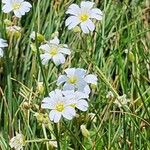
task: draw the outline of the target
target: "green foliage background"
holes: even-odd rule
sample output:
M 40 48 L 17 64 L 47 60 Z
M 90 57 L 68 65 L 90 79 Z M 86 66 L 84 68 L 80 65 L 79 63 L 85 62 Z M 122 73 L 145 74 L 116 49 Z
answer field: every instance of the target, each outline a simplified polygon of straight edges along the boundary
M 71 121 L 62 120 L 57 127 L 59 131 L 58 135 L 60 144 L 62 150 L 69 150 L 73 149 L 78 150 L 82 149 L 91 150 L 149 150 L 150 148 L 150 70 L 150 2 L 145 0 L 98 0 L 94 1 L 98 7 L 104 12 L 104 19 L 100 22 L 96 22 L 96 31 L 88 35 L 67 30 L 65 26 L 65 20 L 67 16 L 65 12 L 70 4 L 75 3 L 79 3 L 82 1 L 76 0 L 65 1 L 59 0 L 29 0 L 33 7 L 30 12 L 23 16 L 21 20 L 17 20 L 17 25 L 22 26 L 21 37 L 16 39 L 14 36 L 8 37 L 6 33 L 6 27 L 4 23 L 4 19 L 8 19 L 12 21 L 12 14 L 3 14 L 1 8 L 0 11 L 0 35 L 8 40 L 9 46 L 5 51 L 4 58 L 0 59 L 0 149 L 5 150 L 9 150 L 9 140 L 14 136 L 16 131 L 21 131 L 25 136 L 26 140 L 33 140 L 25 145 L 24 150 L 43 150 L 52 149 L 46 140 L 55 137 L 54 124 L 48 125 L 39 120 L 34 115 L 34 111 L 43 114 L 47 112 L 40 109 L 41 101 L 46 94 L 46 88 L 49 92 L 56 88 L 56 81 L 59 74 L 63 73 L 63 70 L 68 67 L 81 67 L 97 74 L 99 79 L 97 89 L 94 90 L 90 97 L 88 112 L 84 113 L 78 112 L 79 116 Z M 29 37 L 32 31 L 36 31 L 44 35 L 47 40 L 53 37 L 53 33 L 58 32 L 61 43 L 68 44 L 72 51 L 72 54 L 64 65 L 57 67 L 50 62 L 47 67 L 41 66 L 38 58 L 39 52 L 31 50 L 31 40 Z M 114 99 L 107 99 L 106 96 L 111 89 L 115 96 L 126 94 L 130 100 L 129 107 L 118 108 L 113 102 Z M 87 128 L 90 133 L 90 138 L 83 137 L 80 130 L 81 124 L 86 124 Z M 44 81 L 45 85 L 45 93 L 39 94 L 37 90 L 37 82 Z M 89 119 L 88 114 L 92 112 L 96 114 L 93 120 Z M 30 108 L 23 106 L 26 101 Z M 45 80 L 43 80 L 43 72 L 45 75 Z M 40 43 L 36 42 L 37 48 Z M 0 2 L 0 9 L 3 3 Z M 126 48 L 129 52 L 125 53 Z

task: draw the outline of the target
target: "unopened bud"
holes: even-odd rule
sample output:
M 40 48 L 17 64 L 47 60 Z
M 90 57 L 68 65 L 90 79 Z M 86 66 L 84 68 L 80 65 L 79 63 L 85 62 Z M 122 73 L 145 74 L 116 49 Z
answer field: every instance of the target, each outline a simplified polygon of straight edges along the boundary
M 34 55 L 37 51 L 37 49 L 35 44 L 33 43 L 31 43 L 30 46 L 33 53 Z
M 130 62 L 134 62 L 135 60 L 134 54 L 130 51 L 129 54 L 129 60 Z
M 18 39 L 21 35 L 21 27 L 17 26 L 8 26 L 7 28 L 6 26 L 7 34 L 9 37 L 13 36 L 17 38 Z
M 44 117 L 42 113 L 35 113 L 34 115 L 39 123 L 43 123 L 44 119 Z
M 93 90 L 96 90 L 97 88 L 97 84 L 92 84 L 90 85 Z
M 37 89 L 38 93 L 43 94 L 44 93 L 44 89 L 43 82 L 38 82 L 37 85 Z
M 44 36 L 42 34 L 38 33 L 37 34 L 37 41 L 42 42 L 45 40 Z M 35 40 L 35 33 L 36 35 L 35 31 L 33 31 L 30 36 L 31 39 Z
M 91 135 L 90 134 L 88 130 L 87 130 L 85 125 L 81 125 L 80 127 L 82 135 L 87 138 Z
M 77 26 L 73 28 L 73 32 L 78 33 L 82 32 L 81 31 L 81 28 L 78 26 Z
M 29 103 L 25 101 L 24 103 L 23 101 L 22 108 L 27 109 L 27 110 L 31 108 L 31 104 L 29 104 Z
M 6 19 L 5 18 L 4 23 L 6 26 L 11 26 L 13 24 L 10 20 Z

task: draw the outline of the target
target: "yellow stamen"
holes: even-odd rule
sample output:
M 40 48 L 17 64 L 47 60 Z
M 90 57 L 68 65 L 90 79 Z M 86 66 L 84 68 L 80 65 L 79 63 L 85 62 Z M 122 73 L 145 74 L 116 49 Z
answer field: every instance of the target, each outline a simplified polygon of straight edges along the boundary
M 80 16 L 80 20 L 83 22 L 88 20 L 89 16 L 88 14 L 81 14 Z
M 70 84 L 75 84 L 77 81 L 77 77 L 73 76 L 69 78 L 68 81 Z
M 13 7 L 13 10 L 16 10 L 20 8 L 21 4 L 19 3 L 14 3 L 12 7 Z
M 53 56 L 57 54 L 58 53 L 58 49 L 57 48 L 53 48 L 50 50 L 50 54 Z
M 56 104 L 56 110 L 60 112 L 62 112 L 64 109 L 64 103 L 62 102 L 60 102 Z

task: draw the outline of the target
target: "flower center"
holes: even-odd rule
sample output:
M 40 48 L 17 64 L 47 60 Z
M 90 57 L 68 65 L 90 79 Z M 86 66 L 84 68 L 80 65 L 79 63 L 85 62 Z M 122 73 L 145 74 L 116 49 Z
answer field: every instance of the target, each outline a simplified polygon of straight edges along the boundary
M 77 81 L 77 77 L 73 76 L 69 78 L 68 81 L 70 84 L 75 84 Z
M 81 14 L 80 17 L 81 22 L 87 21 L 89 17 L 89 15 L 85 13 L 83 14 Z
M 58 48 L 54 48 L 56 47 L 52 48 L 50 51 L 50 54 L 53 56 L 57 54 L 58 52 Z
M 62 102 L 60 102 L 56 104 L 56 109 L 58 112 L 62 112 L 64 109 L 64 103 Z
M 13 7 L 13 10 L 16 10 L 20 8 L 21 4 L 19 3 L 14 3 L 12 7 Z

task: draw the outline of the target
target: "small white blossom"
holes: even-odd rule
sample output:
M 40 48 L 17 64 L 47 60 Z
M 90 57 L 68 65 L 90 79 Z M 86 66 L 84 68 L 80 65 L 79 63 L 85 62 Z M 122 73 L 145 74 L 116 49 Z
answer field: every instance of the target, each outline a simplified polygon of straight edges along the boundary
M 25 144 L 25 140 L 24 136 L 20 133 L 16 133 L 16 136 L 15 136 L 11 139 L 9 144 L 11 148 L 14 148 L 15 150 L 19 150 L 23 149 L 23 147 Z
M 70 120 L 76 115 L 75 109 L 71 106 L 73 104 L 72 101 L 68 100 L 67 97 L 64 96 L 61 90 L 56 89 L 56 90 L 49 93 L 49 97 L 47 97 L 43 99 L 41 107 L 45 109 L 50 109 L 49 117 L 51 121 L 55 121 L 53 122 L 58 123 L 60 120 L 62 116 L 67 119 Z
M 4 51 L 3 53 L 3 48 L 6 47 L 8 47 L 7 41 L 1 38 L 0 39 L 0 57 L 3 57 Z
M 118 97 L 118 98 L 113 102 L 119 106 L 117 107 L 127 106 L 127 103 L 131 101 L 130 100 L 126 98 L 126 94 L 123 95 Z
M 87 93 L 88 94 L 90 93 L 90 89 L 89 84 L 95 84 L 96 86 L 97 82 L 97 77 L 95 75 L 91 74 L 87 74 L 87 71 L 81 68 L 69 68 L 64 70 L 65 71 L 65 75 L 60 75 L 57 81 L 57 85 L 59 86 L 59 85 L 63 84 L 63 90 L 74 90 Z
M 42 54 L 40 55 L 42 62 L 42 64 L 48 64 L 49 60 L 52 60 L 53 61 L 55 65 L 59 65 L 65 63 L 65 57 L 66 55 L 70 55 L 71 53 L 71 52 L 67 45 L 65 44 L 59 44 L 60 42 L 58 38 L 56 36 L 55 38 L 51 40 L 46 44 L 40 46 L 40 49 L 44 50 L 44 54 Z
M 109 91 L 106 96 L 106 98 L 110 98 L 110 99 L 114 97 L 114 94 L 110 91 Z
M 30 11 L 31 7 L 32 7 L 30 3 L 26 1 L 22 0 L 8 0 L 4 1 L 5 0 L 1 1 L 4 3 L 4 7 L 3 5 L 2 10 L 4 13 L 8 13 L 12 11 L 13 11 L 16 17 L 21 18 L 22 15 L 25 15 L 25 13 Z
M 93 8 L 94 2 L 86 1 L 82 1 L 80 5 L 80 7 L 76 4 L 74 4 L 70 5 L 66 13 L 66 14 L 70 14 L 71 16 L 68 17 L 65 22 L 65 25 L 69 27 L 68 28 L 69 30 L 77 26 L 78 25 L 80 25 L 81 28 L 84 33 L 89 33 L 90 31 L 94 31 L 95 27 L 94 23 L 91 21 L 94 19 L 98 20 L 102 20 L 102 18 L 103 14 L 101 10 L 97 8 Z
M 67 99 L 72 101 L 71 107 L 72 106 L 75 108 L 77 108 L 82 111 L 87 111 L 88 107 L 88 103 L 85 99 L 89 98 L 88 97 L 88 95 L 84 93 L 76 91 L 74 92 L 73 90 L 69 91 L 71 90 L 67 91 L 63 91 L 63 93 L 67 98 Z

